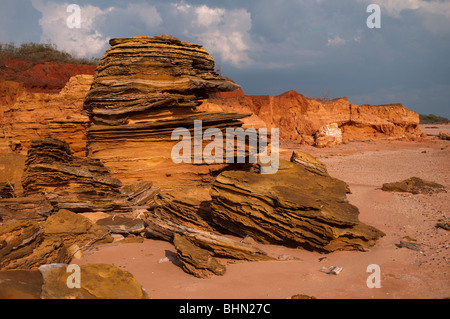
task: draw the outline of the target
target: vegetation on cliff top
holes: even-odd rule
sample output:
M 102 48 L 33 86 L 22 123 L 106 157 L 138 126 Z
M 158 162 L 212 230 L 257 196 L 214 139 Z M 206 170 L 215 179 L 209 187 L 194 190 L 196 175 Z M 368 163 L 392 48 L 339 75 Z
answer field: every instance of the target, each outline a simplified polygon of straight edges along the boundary
M 47 43 L 36 43 L 30 42 L 28 43 L 24 43 L 18 46 L 12 43 L 6 44 L 0 43 L 0 60 L 5 59 L 17 60 L 29 62 L 33 64 L 37 64 L 47 62 L 76 64 L 77 65 L 84 64 L 93 65 L 97 64 L 99 59 L 94 57 L 88 58 L 82 58 L 76 57 L 71 54 L 64 51 L 58 50 L 55 44 Z
M 419 115 L 420 119 L 420 124 L 444 124 L 449 122 L 450 121 L 446 118 L 432 114 L 427 115 L 421 114 Z

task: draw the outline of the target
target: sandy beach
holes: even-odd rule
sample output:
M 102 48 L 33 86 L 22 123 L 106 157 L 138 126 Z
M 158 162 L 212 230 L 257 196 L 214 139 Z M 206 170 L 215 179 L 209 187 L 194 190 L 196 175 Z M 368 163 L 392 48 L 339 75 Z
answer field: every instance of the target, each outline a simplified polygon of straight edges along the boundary
M 71 261 L 80 265 L 92 263 L 110 263 L 128 271 L 134 275 L 153 299 L 166 298 L 172 299 L 187 298 L 264 298 L 285 299 L 297 294 L 313 296 L 319 299 L 340 298 L 450 298 L 449 231 L 436 227 L 437 222 L 449 219 L 450 194 L 417 195 L 385 192 L 381 190 L 382 183 L 393 182 L 415 176 L 450 187 L 450 142 L 435 139 L 436 131 L 450 132 L 450 125 L 423 125 L 421 130 L 430 135 L 424 142 L 382 141 L 353 142 L 332 148 L 319 149 L 288 143 L 282 144 L 281 157 L 288 159 L 294 148 L 310 153 L 326 164 L 330 175 L 347 182 L 350 187 L 349 202 L 360 209 L 360 220 L 383 231 L 386 235 L 366 252 L 346 251 L 323 254 L 273 245 L 257 245 L 271 256 L 284 260 L 252 262 L 237 262 L 223 261 L 228 265 L 225 276 L 217 276 L 207 279 L 199 279 L 185 273 L 176 259 L 176 249 L 169 242 L 147 239 L 142 243 L 115 243 L 96 246 L 86 251 L 83 258 Z M 369 288 L 366 281 L 372 273 L 367 271 L 371 264 L 379 265 L 381 288 Z M 422 252 L 397 246 L 404 237 L 420 245 Z M 343 270 L 338 275 L 323 273 L 320 269 L 328 266 L 342 266 Z

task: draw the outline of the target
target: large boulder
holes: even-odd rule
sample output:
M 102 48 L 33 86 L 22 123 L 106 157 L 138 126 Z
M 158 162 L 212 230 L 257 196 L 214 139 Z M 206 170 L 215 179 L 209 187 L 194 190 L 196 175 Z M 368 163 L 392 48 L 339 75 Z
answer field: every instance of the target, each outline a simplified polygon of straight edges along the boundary
M 45 222 L 19 220 L 17 221 L 9 221 L 0 227 L 0 270 L 13 269 L 35 269 L 44 264 L 69 262 L 73 256 L 80 248 L 91 245 L 102 243 L 108 243 L 114 241 L 109 230 L 93 223 L 87 218 L 78 214 L 65 210 L 61 210 L 47 218 Z
M 15 269 L 37 269 L 41 264 L 68 262 L 70 257 L 64 244 L 61 238 L 52 236 L 46 236 L 37 221 L 17 221 L 10 222 L 0 226 L 0 270 Z
M 39 299 L 41 295 L 43 280 L 41 273 L 36 269 L 32 270 L 8 270 L 0 271 L 0 299 Z
M 147 293 L 132 274 L 113 265 L 103 264 L 90 264 L 78 266 L 61 263 L 54 263 L 52 264 L 45 264 L 34 270 L 14 270 L 0 271 L 0 299 L 148 299 L 149 297 Z M 79 274 L 79 287 L 75 285 Z
M 320 148 L 333 146 L 338 145 L 342 143 L 342 132 L 337 123 L 332 123 L 322 127 L 316 132 L 315 137 L 315 146 Z
M 42 226 L 43 233 L 49 237 L 57 237 L 61 239 L 66 247 L 68 248 L 74 245 L 81 247 L 88 244 L 108 243 L 113 241 L 108 229 L 99 225 L 92 223 L 88 218 L 64 209 L 60 210 L 46 219 Z
M 188 273 L 200 278 L 208 278 L 213 275 L 224 275 L 226 271 L 225 266 L 212 256 L 210 252 L 195 245 L 183 236 L 175 233 L 173 243 L 177 251 L 177 258 L 182 264 L 183 270 Z
M 317 173 L 307 166 L 281 160 L 278 173 L 270 175 L 260 174 L 256 169 L 248 171 L 225 171 L 218 175 L 210 192 L 212 199 L 211 208 L 212 219 L 220 226 L 242 236 L 248 235 L 257 240 L 264 243 L 272 243 L 304 248 L 322 252 L 330 252 L 338 250 L 364 250 L 373 245 L 378 238 L 384 235 L 381 231 L 358 221 L 359 209 L 347 201 L 348 186 L 343 181 L 333 178 L 322 171 Z
M 148 295 L 133 275 L 127 271 L 120 269 L 116 266 L 107 264 L 89 264 L 79 266 L 80 274 L 79 288 L 75 287 L 69 288 L 68 281 L 72 283 L 76 280 L 71 280 L 70 275 L 75 274 L 74 270 L 68 269 L 68 264 L 51 264 L 42 266 L 38 268 L 42 275 L 44 281 L 41 294 L 41 299 L 149 299 Z

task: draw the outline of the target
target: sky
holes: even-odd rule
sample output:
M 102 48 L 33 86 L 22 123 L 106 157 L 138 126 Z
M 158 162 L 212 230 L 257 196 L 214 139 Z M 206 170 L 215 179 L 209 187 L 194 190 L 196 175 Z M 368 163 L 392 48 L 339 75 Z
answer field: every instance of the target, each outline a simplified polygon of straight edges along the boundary
M 0 4 L 0 42 L 17 44 L 28 42 L 54 43 L 58 48 L 78 56 L 101 57 L 109 46 L 108 39 L 142 35 L 150 36 L 169 34 L 182 40 L 202 44 L 214 58 L 222 75 L 232 78 L 249 95 L 277 95 L 292 89 L 308 97 L 327 96 L 333 98 L 345 96 L 354 104 L 382 104 L 399 103 L 419 113 L 440 115 L 450 118 L 450 0 L 221 0 L 181 0 L 129 1 L 107 0 L 92 1 L 24 0 L 2 0 Z M 80 6 L 80 28 L 70 28 L 67 20 L 73 18 L 74 11 L 67 9 L 71 3 Z M 379 20 L 375 17 L 376 11 L 366 9 L 374 3 L 380 8 Z M 379 28 L 369 28 L 368 22 L 379 22 Z

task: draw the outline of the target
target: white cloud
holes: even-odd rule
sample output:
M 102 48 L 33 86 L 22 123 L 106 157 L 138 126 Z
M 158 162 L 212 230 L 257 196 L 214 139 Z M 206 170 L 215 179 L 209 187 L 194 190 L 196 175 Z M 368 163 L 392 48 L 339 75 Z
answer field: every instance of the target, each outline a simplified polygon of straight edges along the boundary
M 95 20 L 100 16 L 106 14 L 107 10 L 104 11 L 97 7 L 90 5 L 81 7 L 81 19 L 80 28 L 69 28 L 67 24 L 67 19 L 72 13 L 67 12 L 68 3 L 58 3 L 40 0 L 32 0 L 33 7 L 42 13 L 42 18 L 38 21 L 42 28 L 41 42 L 51 42 L 56 44 L 58 48 L 79 56 L 91 56 L 100 53 L 107 41 L 107 38 L 95 29 Z
M 251 15 L 246 9 L 239 9 L 229 10 L 222 8 L 211 8 L 206 5 L 197 6 L 187 5 L 182 2 L 173 6 L 179 11 L 177 13 L 185 16 L 192 23 L 184 26 L 184 34 L 195 39 L 205 46 L 205 47 L 211 55 L 217 55 L 225 62 L 236 66 L 252 64 L 252 60 L 249 56 L 252 47 L 252 43 L 250 35 L 251 25 Z
M 196 19 L 197 17 L 196 23 L 200 26 L 208 27 L 210 26 L 217 25 L 218 21 L 219 23 L 225 18 L 226 10 L 222 8 L 210 8 L 205 5 L 203 5 L 196 8 L 195 9 Z
M 57 3 L 53 1 L 36 0 L 32 0 L 33 7 L 42 13 L 42 18 L 38 21 L 42 29 L 41 42 L 51 42 L 56 44 L 58 48 L 78 56 L 94 56 L 103 52 L 109 39 L 107 35 L 99 31 L 101 22 L 103 22 L 109 17 L 119 17 L 124 18 L 129 17 L 137 22 L 142 22 L 145 28 L 154 28 L 160 24 L 162 20 L 155 6 L 144 4 L 128 4 L 125 8 L 115 7 L 111 7 L 104 9 L 91 5 L 80 6 L 81 19 L 80 28 L 69 28 L 67 24 L 67 18 L 73 13 L 67 12 L 68 3 Z M 129 22 L 129 19 L 124 20 Z
M 333 37 L 335 38 L 328 38 L 327 45 L 328 46 L 336 47 L 344 45 L 347 41 L 343 39 L 337 35 Z

